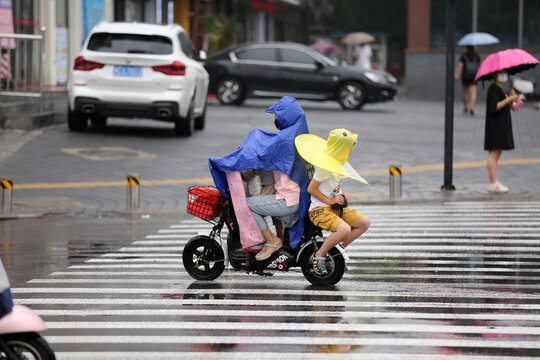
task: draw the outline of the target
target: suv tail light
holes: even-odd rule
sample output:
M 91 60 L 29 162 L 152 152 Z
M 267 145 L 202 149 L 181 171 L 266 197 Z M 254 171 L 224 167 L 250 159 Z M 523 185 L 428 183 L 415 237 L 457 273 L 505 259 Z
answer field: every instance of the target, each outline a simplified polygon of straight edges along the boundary
M 74 70 L 88 71 L 96 69 L 103 68 L 104 64 L 84 59 L 81 55 L 75 59 L 74 64 Z
M 161 72 L 167 75 L 185 75 L 185 66 L 182 62 L 178 61 L 175 61 L 174 63 L 166 65 L 160 65 L 151 67 L 154 71 Z

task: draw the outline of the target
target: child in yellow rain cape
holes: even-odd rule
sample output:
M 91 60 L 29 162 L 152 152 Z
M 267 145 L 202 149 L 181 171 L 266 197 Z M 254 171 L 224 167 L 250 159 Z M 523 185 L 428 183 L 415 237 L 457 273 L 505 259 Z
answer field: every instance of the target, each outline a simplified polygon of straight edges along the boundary
M 357 139 L 357 135 L 345 129 L 333 129 L 326 141 L 318 136 L 307 134 L 297 136 L 295 140 L 296 147 L 301 157 L 315 166 L 315 171 L 312 179 L 308 187 L 308 192 L 311 196 L 311 204 L 309 208 L 309 217 L 312 222 L 324 230 L 333 232 L 324 242 L 318 251 L 313 255 L 313 268 L 319 274 L 324 274 L 326 270 L 326 256 L 329 250 L 339 243 L 348 245 L 361 235 L 369 228 L 370 222 L 369 218 L 348 207 L 349 195 L 342 191 L 342 177 L 348 177 L 366 184 L 368 183 L 356 172 L 348 162 L 348 157 L 352 151 Z

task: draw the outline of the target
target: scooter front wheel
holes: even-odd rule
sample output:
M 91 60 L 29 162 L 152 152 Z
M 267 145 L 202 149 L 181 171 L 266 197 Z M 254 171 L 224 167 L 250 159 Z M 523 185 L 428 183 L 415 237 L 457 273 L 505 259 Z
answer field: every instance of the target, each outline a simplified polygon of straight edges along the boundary
M 198 280 L 213 280 L 219 277 L 223 272 L 225 267 L 223 250 L 219 244 L 208 236 L 201 235 L 195 237 L 188 241 L 184 248 L 182 257 L 185 270 L 189 273 L 189 275 Z
M 7 334 L 0 336 L 1 340 L 8 348 L 11 353 L 18 359 L 49 360 L 55 360 L 56 358 L 52 349 L 45 339 L 35 332 L 23 333 Z M 0 359 L 10 359 L 4 352 L 0 350 Z
M 327 272 L 322 275 L 317 274 L 313 269 L 312 260 L 312 256 L 316 251 L 312 244 L 309 248 L 305 249 L 305 253 L 300 262 L 303 275 L 312 285 L 334 285 L 338 283 L 344 275 L 345 269 L 345 259 L 339 250 L 334 247 L 327 253 L 326 260 L 326 266 Z

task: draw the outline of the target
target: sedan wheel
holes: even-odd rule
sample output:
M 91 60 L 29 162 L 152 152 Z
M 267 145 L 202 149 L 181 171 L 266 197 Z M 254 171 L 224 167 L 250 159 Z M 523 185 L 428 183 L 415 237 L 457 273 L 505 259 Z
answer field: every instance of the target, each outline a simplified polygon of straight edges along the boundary
M 217 86 L 216 96 L 221 103 L 229 105 L 234 104 L 241 104 L 244 99 L 243 87 L 240 81 L 234 78 L 227 78 L 220 80 Z
M 348 110 L 356 109 L 360 109 L 364 103 L 365 94 L 363 88 L 360 84 L 352 82 L 343 84 L 338 91 L 338 100 L 341 106 L 345 109 L 350 109 Z

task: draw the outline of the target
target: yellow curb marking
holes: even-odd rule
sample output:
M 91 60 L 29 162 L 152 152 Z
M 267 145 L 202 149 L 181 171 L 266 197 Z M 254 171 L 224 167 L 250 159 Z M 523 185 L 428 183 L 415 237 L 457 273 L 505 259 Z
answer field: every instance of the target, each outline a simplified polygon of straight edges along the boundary
M 96 187 L 114 187 L 127 185 L 125 181 L 95 181 L 93 182 L 78 182 L 46 183 L 14 184 L 13 188 L 18 190 L 21 189 L 48 189 L 71 188 Z M 175 179 L 155 180 L 141 180 L 140 184 L 146 186 L 173 185 L 192 184 L 213 184 L 213 179 L 209 177 L 207 178 Z M 444 164 L 423 165 L 407 167 L 403 167 L 403 173 L 414 173 L 439 170 L 444 170 Z M 498 165 L 512 165 L 535 164 L 540 164 L 540 158 L 530 158 L 526 159 L 516 159 L 500 160 Z M 453 164 L 454 169 L 482 167 L 486 166 L 486 160 L 483 161 L 457 162 Z M 376 169 L 360 170 L 361 175 L 371 175 L 388 174 L 388 168 L 383 169 Z M 358 196 L 375 196 L 370 193 L 358 193 Z

